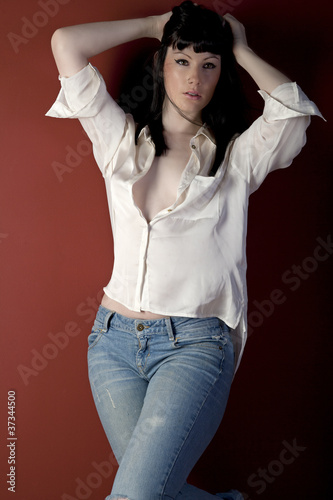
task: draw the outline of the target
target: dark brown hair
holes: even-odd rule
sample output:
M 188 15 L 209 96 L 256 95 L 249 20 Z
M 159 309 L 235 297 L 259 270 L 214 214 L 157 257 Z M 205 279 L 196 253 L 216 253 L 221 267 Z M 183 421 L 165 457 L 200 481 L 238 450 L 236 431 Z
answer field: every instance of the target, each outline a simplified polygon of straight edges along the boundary
M 166 23 L 160 47 L 155 58 L 153 95 L 150 108 L 144 119 L 138 124 L 136 138 L 144 126 L 148 125 L 156 150 L 156 155 L 160 157 L 167 148 L 163 137 L 162 116 L 163 103 L 166 95 L 164 86 L 163 69 L 168 48 L 172 47 L 181 50 L 191 46 L 196 53 L 209 52 L 221 56 L 221 74 L 212 99 L 202 112 L 202 120 L 214 134 L 217 147 L 215 160 L 211 170 L 211 175 L 215 174 L 224 157 L 227 146 L 234 135 L 243 132 L 248 126 L 245 116 L 246 102 L 236 67 L 236 63 L 233 53 L 233 35 L 229 24 L 215 12 L 202 6 L 197 5 L 190 1 L 185 1 L 180 5 L 173 8 L 170 20 Z

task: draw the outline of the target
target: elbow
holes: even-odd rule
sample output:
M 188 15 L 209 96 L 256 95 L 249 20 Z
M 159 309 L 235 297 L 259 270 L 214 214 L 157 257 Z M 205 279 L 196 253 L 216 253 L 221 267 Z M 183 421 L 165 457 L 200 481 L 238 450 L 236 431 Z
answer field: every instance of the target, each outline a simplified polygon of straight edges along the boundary
M 59 53 L 65 50 L 68 45 L 68 38 L 66 32 L 66 28 L 58 28 L 53 34 L 51 40 L 51 46 L 54 56 Z
M 71 29 L 67 28 L 58 28 L 53 34 L 51 40 L 51 46 L 53 55 L 60 75 L 63 76 L 70 77 L 84 67 L 87 63 L 87 59 L 77 48 L 78 43 Z

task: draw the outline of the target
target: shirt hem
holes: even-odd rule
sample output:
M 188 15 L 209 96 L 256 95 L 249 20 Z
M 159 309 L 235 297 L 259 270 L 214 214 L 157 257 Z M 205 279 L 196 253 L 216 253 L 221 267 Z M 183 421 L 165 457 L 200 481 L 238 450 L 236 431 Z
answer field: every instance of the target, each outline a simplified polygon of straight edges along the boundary
M 143 311 L 142 309 L 133 307 L 129 304 L 121 300 L 117 297 L 110 293 L 106 286 L 102 289 L 106 295 L 111 299 L 116 301 L 125 307 L 134 312 L 149 312 L 153 314 L 156 314 L 173 317 L 203 318 L 213 317 L 217 317 L 223 321 L 231 330 L 235 330 L 239 325 L 244 310 L 244 306 L 242 306 L 240 312 L 238 313 L 235 321 L 230 321 L 225 318 L 225 316 L 220 313 L 213 313 L 208 315 L 200 314 L 195 314 L 191 312 L 182 311 L 181 313 L 176 313 L 170 310 L 163 310 L 159 308 L 155 308 L 153 307 Z

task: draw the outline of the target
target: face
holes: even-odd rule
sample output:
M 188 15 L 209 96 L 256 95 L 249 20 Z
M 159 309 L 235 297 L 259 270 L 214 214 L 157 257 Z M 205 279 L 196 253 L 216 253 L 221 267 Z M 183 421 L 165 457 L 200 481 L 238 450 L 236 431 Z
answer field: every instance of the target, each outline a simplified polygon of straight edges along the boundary
M 170 99 L 185 115 L 194 120 L 201 119 L 201 111 L 205 108 L 212 98 L 221 73 L 221 56 L 206 52 L 196 54 L 191 46 L 181 51 L 169 47 L 167 53 L 164 65 L 164 84 L 166 92 Z M 166 98 L 165 104 L 168 105 L 168 99 Z

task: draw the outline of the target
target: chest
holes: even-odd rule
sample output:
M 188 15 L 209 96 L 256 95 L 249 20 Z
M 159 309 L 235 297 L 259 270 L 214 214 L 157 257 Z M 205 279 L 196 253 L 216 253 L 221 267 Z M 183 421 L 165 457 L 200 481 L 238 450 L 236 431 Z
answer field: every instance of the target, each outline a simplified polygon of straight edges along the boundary
M 159 157 L 155 157 L 151 166 L 147 173 L 136 182 L 133 187 L 133 193 L 134 201 L 148 222 L 152 220 L 157 213 L 173 204 L 176 201 L 178 188 L 183 172 L 189 160 L 191 153 L 188 141 L 181 142 L 168 149 L 166 153 Z

